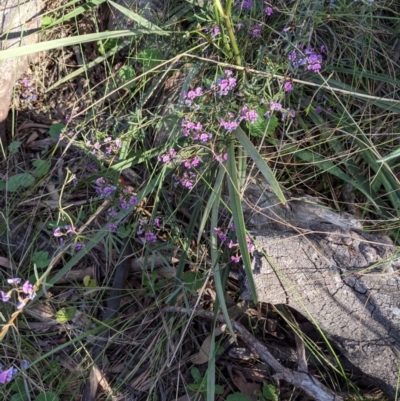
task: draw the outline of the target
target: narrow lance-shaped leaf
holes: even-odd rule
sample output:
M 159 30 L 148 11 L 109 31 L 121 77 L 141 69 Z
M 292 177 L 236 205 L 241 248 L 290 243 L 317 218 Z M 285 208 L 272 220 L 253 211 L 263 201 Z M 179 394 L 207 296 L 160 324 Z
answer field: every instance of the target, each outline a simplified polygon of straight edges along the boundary
M 254 162 L 278 198 L 285 206 L 286 200 L 279 183 L 275 178 L 274 174 L 255 147 L 251 142 L 243 130 L 239 126 L 234 132 L 236 137 L 247 153 Z
M 246 232 L 242 207 L 239 192 L 239 188 L 235 157 L 235 152 L 233 142 L 231 142 L 228 148 L 228 161 L 227 165 L 228 171 L 228 184 L 230 199 L 230 203 L 235 227 L 236 235 L 238 240 L 244 267 L 254 302 L 257 303 L 257 298 L 258 298 L 252 272 L 251 262 L 249 252 L 247 247 Z

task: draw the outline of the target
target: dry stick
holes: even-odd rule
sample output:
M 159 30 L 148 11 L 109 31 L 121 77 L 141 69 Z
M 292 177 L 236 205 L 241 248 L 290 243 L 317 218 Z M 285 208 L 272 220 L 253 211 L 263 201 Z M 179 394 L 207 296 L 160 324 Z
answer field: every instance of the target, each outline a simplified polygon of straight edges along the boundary
M 234 329 L 241 335 L 242 339 L 252 351 L 257 353 L 276 373 L 272 376 L 278 380 L 282 379 L 290 384 L 301 389 L 306 392 L 309 396 L 318 401 L 342 401 L 343 399 L 334 393 L 315 378 L 309 374 L 304 372 L 297 372 L 282 366 L 272 355 L 268 350 L 267 347 L 258 340 L 241 324 L 231 319 L 231 323 Z M 192 312 L 186 308 L 176 307 L 166 307 L 161 310 L 165 313 L 181 313 L 188 314 Z M 210 312 L 200 310 L 195 313 L 210 320 L 214 320 L 214 314 Z M 217 320 L 221 323 L 226 323 L 224 316 L 220 313 L 217 317 Z

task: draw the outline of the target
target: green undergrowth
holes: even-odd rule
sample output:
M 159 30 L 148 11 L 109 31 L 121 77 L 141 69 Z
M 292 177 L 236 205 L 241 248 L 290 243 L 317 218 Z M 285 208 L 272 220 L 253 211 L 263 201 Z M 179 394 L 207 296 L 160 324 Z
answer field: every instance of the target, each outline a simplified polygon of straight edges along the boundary
M 397 50 L 399 3 L 392 1 L 236 1 L 173 1 L 151 16 L 126 9 L 111 1 L 96 0 L 91 2 L 73 1 L 45 13 L 40 44 L 0 51 L 0 59 L 47 50 L 46 56 L 16 83 L 14 108 L 9 123 L 9 141 L 2 149 L 0 240 L 2 244 L 0 279 L 3 301 L 0 310 L 3 370 L 14 368 L 12 381 L 1 386 L 6 400 L 78 400 L 93 363 L 90 348 L 104 328 L 112 328 L 103 357 L 107 380 L 98 393 L 98 399 L 111 400 L 128 394 L 141 400 L 295 400 L 303 391 L 275 381 L 265 364 L 261 381 L 257 379 L 255 362 L 233 361 L 223 356 L 230 338 L 235 336 L 229 319 L 245 317 L 235 276 L 243 264 L 256 303 L 257 297 L 252 278 L 251 253 L 255 249 L 241 205 L 244 188 L 256 180 L 271 189 L 283 205 L 292 197 L 314 196 L 335 211 L 354 214 L 366 230 L 388 235 L 397 246 L 399 242 L 399 119 Z M 323 336 L 298 332 L 307 347 L 307 360 L 320 381 L 333 390 L 359 401 L 373 394 L 357 387 Z M 297 327 L 283 312 L 268 310 L 261 319 L 259 311 L 249 305 L 247 323 L 255 337 L 267 341 L 278 339 L 291 348 Z M 119 319 L 102 321 L 116 266 L 124 260 L 123 251 L 128 241 L 134 272 L 128 278 L 121 302 Z M 107 30 L 107 10 L 134 21 L 134 28 Z M 196 317 L 196 308 L 223 313 L 227 324 L 223 331 L 214 321 Z M 186 314 L 164 312 L 166 305 L 186 308 Z M 280 327 L 269 331 L 261 326 L 268 318 Z M 253 371 L 253 376 L 242 376 L 241 369 Z M 17 276 L 22 282 L 6 283 Z M 34 122 L 30 128 L 23 129 L 26 122 Z

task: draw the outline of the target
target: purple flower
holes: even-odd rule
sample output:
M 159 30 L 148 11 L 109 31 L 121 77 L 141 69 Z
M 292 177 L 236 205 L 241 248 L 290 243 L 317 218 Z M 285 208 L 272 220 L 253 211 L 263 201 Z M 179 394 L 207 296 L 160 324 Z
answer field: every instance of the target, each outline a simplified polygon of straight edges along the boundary
M 105 183 L 105 179 L 103 177 L 99 177 L 99 178 L 95 180 L 95 184 L 98 186 L 103 186 Z
M 10 300 L 10 296 L 6 293 L 4 291 L 0 291 L 0 298 L 2 301 L 3 302 L 8 302 Z
M 146 232 L 145 235 L 145 240 L 149 242 L 155 243 L 157 239 L 156 235 L 150 232 Z
M 18 285 L 21 281 L 23 279 L 19 278 L 10 278 L 12 279 L 7 279 L 7 283 L 10 285 Z
M 113 217 L 117 215 L 117 212 L 114 210 L 113 210 L 109 212 L 108 215 Z
M 254 37 L 259 37 L 261 33 L 261 26 L 257 26 L 252 29 L 251 34 Z
M 237 255 L 235 256 L 231 256 L 231 260 L 235 263 L 239 263 L 240 262 L 241 256 L 237 256 Z
M 230 249 L 238 245 L 239 244 L 235 243 L 231 240 L 230 241 L 227 245 L 228 248 Z
M 226 161 L 228 158 L 228 154 L 226 153 L 222 154 L 215 154 L 215 160 L 221 163 L 224 161 Z
M 158 228 L 160 228 L 161 224 L 160 225 L 160 220 L 159 218 L 155 218 L 154 221 L 154 225 Z
M 220 122 L 220 126 L 224 127 L 228 132 L 232 132 L 234 130 L 238 127 L 239 123 L 234 121 L 227 121 L 221 120 Z
M 248 106 L 246 105 L 244 105 L 241 110 L 241 115 L 242 119 L 251 123 L 253 123 L 258 119 L 258 115 L 256 111 L 254 110 L 249 110 Z
M 77 252 L 81 250 L 83 247 L 82 243 L 78 242 L 75 244 L 75 251 L 77 251 Z
M 232 231 L 236 230 L 235 229 L 234 223 L 232 222 L 228 225 L 228 229 Z
M 55 237 L 60 237 L 64 234 L 61 231 L 60 227 L 58 227 L 54 230 L 53 235 Z
M 293 90 L 293 86 L 291 82 L 290 81 L 286 81 L 283 86 L 284 87 L 284 91 L 289 93 Z
M 292 62 L 296 60 L 297 56 L 297 54 L 294 50 L 293 52 L 289 54 L 288 59 L 288 60 Z
M 109 226 L 109 230 L 112 232 L 116 232 L 117 228 L 117 226 L 113 224 L 110 224 Z
M 122 146 L 122 141 L 120 139 L 116 139 L 115 141 L 115 145 L 118 149 L 119 148 Z
M 33 285 L 28 281 L 27 281 L 23 284 L 22 289 L 23 293 L 27 295 L 31 294 L 33 291 Z
M 129 200 L 129 204 L 132 205 L 137 204 L 138 202 L 136 197 L 134 196 L 132 196 Z
M 273 10 L 272 8 L 268 6 L 267 8 L 266 6 L 265 12 L 267 16 L 271 16 L 273 14 Z
M 239 10 L 241 10 L 245 9 L 250 10 L 252 7 L 252 0 L 241 0 L 239 4 L 238 5 Z
M 243 29 L 243 24 L 242 23 L 238 23 L 237 26 L 237 30 L 239 31 Z
M 204 144 L 205 143 L 209 140 L 211 140 L 212 136 L 212 134 L 207 133 L 203 133 L 199 136 L 200 142 Z
M 128 204 L 121 196 L 119 200 L 120 201 L 120 205 L 122 209 L 127 209 L 129 205 Z
M 93 146 L 96 150 L 100 150 L 101 146 L 102 145 L 98 142 L 96 142 Z
M 278 111 L 282 109 L 282 105 L 280 103 L 270 102 L 269 107 L 271 111 L 276 110 Z
M 70 225 L 66 225 L 65 227 L 67 230 L 67 234 L 73 235 L 77 235 L 76 231 L 76 227 Z
M 112 194 L 112 192 L 116 190 L 116 187 L 114 186 L 108 186 L 104 188 L 102 192 L 103 196 L 106 197 Z
M 212 30 L 212 37 L 215 38 L 220 32 L 220 28 L 217 26 L 215 26 Z
M 315 111 L 318 115 L 319 114 L 322 112 L 322 107 L 321 106 L 317 106 L 315 109 Z
M 9 383 L 17 373 L 19 371 L 15 368 L 12 368 L 12 367 L 0 373 L 0 384 L 2 384 Z
M 252 239 L 246 234 L 247 247 L 249 252 L 253 252 L 255 250 L 255 246 Z

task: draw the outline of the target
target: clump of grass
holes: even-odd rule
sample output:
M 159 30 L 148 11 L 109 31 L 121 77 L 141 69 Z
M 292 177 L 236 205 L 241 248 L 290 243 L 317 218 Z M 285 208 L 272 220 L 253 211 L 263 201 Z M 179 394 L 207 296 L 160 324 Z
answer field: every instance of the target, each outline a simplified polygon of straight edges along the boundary
M 163 315 L 160 310 L 165 303 L 222 310 L 228 323 L 231 312 L 225 296 L 230 269 L 243 262 L 250 281 L 252 274 L 249 252 L 254 248 L 241 209 L 241 192 L 257 170 L 284 204 L 284 189 L 298 190 L 322 198 L 337 210 L 350 210 L 362 219 L 366 228 L 387 231 L 394 241 L 398 240 L 399 181 L 397 159 L 381 160 L 398 149 L 397 60 L 393 60 L 387 43 L 395 40 L 398 5 L 389 1 L 382 3 L 366 1 L 301 2 L 223 1 L 206 2 L 175 2 L 162 20 L 149 24 L 128 9 L 122 11 L 146 29 L 116 34 L 103 32 L 78 35 L 79 19 L 89 18 L 96 10 L 74 4 L 70 10 L 61 9 L 46 28 L 55 31 L 66 24 L 77 33 L 53 43 L 43 41 L 35 50 L 94 41 L 92 58 L 84 44 L 77 50 L 85 63 L 74 71 L 66 67 L 59 82 L 50 82 L 44 71 L 42 93 L 36 95 L 26 77 L 21 82 L 19 94 L 32 113 L 40 106 L 49 115 L 51 97 L 60 95 L 59 86 L 83 82 L 83 88 L 44 135 L 51 138 L 32 158 L 20 144 L 26 139 L 16 130 L 7 151 L 7 170 L 2 178 L 4 228 L 16 220 L 21 225 L 31 221 L 39 239 L 44 235 L 56 251 L 51 255 L 41 241 L 25 243 L 13 262 L 14 245 L 8 236 L 8 258 L 14 269 L 1 273 L 1 282 L 20 276 L 34 287 L 14 288 L 14 304 L 5 283 L 1 294 L 5 309 L 1 311 L 4 356 L 3 387 L 7 396 L 27 399 L 49 393 L 56 399 L 75 399 L 93 362 L 86 348 L 103 327 L 116 326 L 106 353 L 112 385 L 103 388 L 104 399 L 132 391 L 142 399 L 154 399 L 172 383 L 175 391 L 167 396 L 174 400 L 187 393 L 191 399 L 212 399 L 222 386 L 229 395 L 228 374 L 213 356 L 217 347 L 214 324 L 199 322 L 191 317 Z M 101 322 L 101 304 L 108 296 L 112 273 L 126 238 L 130 238 L 134 258 L 143 260 L 143 270 L 129 281 L 119 322 Z M 202 346 L 198 337 L 210 340 L 208 364 L 190 373 L 191 355 Z M 68 286 L 55 283 L 73 270 L 96 265 L 97 271 Z M 50 308 L 41 328 L 36 327 L 37 315 L 30 315 L 44 307 Z M 157 258 L 168 266 L 170 273 L 164 275 L 155 267 Z M 221 195 L 224 187 L 228 187 L 230 200 L 227 204 Z M 309 347 L 323 362 L 324 358 L 311 342 Z M 348 381 L 335 371 L 333 381 Z M 180 256 L 176 268 L 168 261 Z M 329 367 L 320 374 L 329 380 Z M 225 221 L 221 217 L 222 207 L 228 212 Z M 117 52 L 128 48 L 126 58 Z

